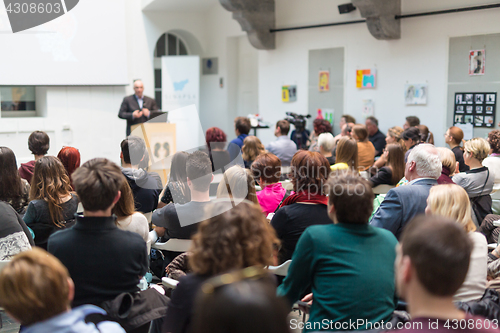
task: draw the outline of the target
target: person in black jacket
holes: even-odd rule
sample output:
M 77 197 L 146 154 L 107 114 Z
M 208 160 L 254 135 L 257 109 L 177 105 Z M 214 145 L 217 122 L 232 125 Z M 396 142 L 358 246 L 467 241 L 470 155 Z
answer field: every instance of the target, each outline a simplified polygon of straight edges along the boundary
M 119 118 L 127 120 L 126 134 L 128 137 L 131 133 L 131 126 L 137 124 L 143 123 L 147 121 L 150 117 L 150 112 L 158 110 L 155 100 L 149 97 L 143 95 L 144 88 L 143 84 L 141 80 L 134 80 L 134 90 L 135 94 L 124 98 L 121 105 L 118 116 Z
M 370 182 L 373 187 L 384 184 L 389 185 L 395 186 L 404 176 L 405 169 L 404 156 L 405 154 L 401 145 L 397 144 L 389 144 L 384 150 L 384 156 L 387 161 L 386 165 L 379 169 L 374 176 L 370 178 Z

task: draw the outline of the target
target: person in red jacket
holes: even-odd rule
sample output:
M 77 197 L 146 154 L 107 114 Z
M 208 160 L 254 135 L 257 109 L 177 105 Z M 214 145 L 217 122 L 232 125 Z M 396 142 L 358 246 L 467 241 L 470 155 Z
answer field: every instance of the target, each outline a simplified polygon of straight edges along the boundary
M 35 163 L 37 160 L 46 155 L 49 149 L 50 145 L 50 138 L 45 132 L 41 131 L 35 131 L 29 135 L 28 144 L 29 149 L 32 153 L 34 155 L 35 159 L 26 163 L 21 163 L 19 170 L 19 174 L 22 178 L 26 180 L 31 184 L 31 180 L 33 175 Z

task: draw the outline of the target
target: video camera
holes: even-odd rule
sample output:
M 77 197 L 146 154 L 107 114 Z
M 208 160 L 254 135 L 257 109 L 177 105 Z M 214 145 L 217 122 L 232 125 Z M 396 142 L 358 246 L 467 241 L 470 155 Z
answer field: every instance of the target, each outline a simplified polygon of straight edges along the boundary
M 305 143 L 307 142 L 309 135 L 308 131 L 305 130 L 306 124 L 306 119 L 311 117 L 311 115 L 301 115 L 291 112 L 286 112 L 287 117 L 285 118 L 287 121 L 295 126 L 295 131 L 291 138 L 297 145 L 298 149 L 305 148 Z

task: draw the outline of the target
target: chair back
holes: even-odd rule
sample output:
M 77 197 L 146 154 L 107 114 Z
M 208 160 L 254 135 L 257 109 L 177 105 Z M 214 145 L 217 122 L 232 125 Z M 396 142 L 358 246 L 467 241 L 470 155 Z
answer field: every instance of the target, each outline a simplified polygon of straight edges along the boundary
M 162 279 L 162 283 L 164 287 L 171 289 L 175 289 L 176 288 L 179 281 L 176 280 L 168 277 L 163 277 Z
M 384 185 L 379 185 L 373 188 L 373 193 L 376 194 L 387 194 L 387 193 L 390 189 L 394 188 L 394 186 L 388 185 L 382 184 Z
M 154 243 L 150 246 L 155 249 L 163 250 L 175 252 L 186 252 L 190 249 L 192 242 L 190 239 L 169 239 L 167 242 L 163 243 Z
M 288 272 L 289 267 L 292 261 L 293 260 L 287 260 L 282 264 L 278 266 L 269 266 L 268 269 L 270 272 L 276 275 L 281 276 L 286 276 Z

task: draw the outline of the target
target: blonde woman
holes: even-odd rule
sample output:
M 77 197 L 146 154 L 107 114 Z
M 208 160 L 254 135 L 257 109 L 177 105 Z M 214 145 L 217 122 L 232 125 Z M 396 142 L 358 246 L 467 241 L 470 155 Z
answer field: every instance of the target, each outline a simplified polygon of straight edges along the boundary
M 244 161 L 245 168 L 249 169 L 251 165 L 257 156 L 266 152 L 265 147 L 257 137 L 253 136 L 248 136 L 244 139 L 244 143 L 242 147 L 242 157 Z
M 404 141 L 401 136 L 403 132 L 402 128 L 398 126 L 395 126 L 390 128 L 387 132 L 386 138 L 385 140 L 387 145 L 390 144 L 399 144 L 402 148 L 405 153 L 406 153 L 407 149 L 405 144 Z M 386 156 L 385 158 L 383 153 L 378 160 L 374 163 L 373 167 L 379 169 L 384 166 L 387 162 Z
M 227 170 L 223 175 L 222 179 L 218 186 L 217 193 L 217 198 L 231 198 L 236 200 L 239 202 L 245 199 L 252 202 L 260 207 L 256 194 L 255 183 L 253 176 L 250 170 L 242 168 L 241 166 L 235 165 Z
M 453 151 L 447 148 L 443 147 L 436 147 L 439 153 L 440 158 L 442 165 L 442 169 L 441 176 L 437 180 L 438 184 L 455 184 L 451 178 L 457 169 L 457 163 Z
M 488 261 L 487 256 L 488 252 L 486 239 L 483 234 L 476 232 L 476 227 L 473 222 L 471 216 L 471 207 L 468 196 L 465 190 L 457 185 L 449 184 L 447 185 L 438 185 L 431 188 L 427 202 L 427 206 L 425 211 L 427 215 L 436 215 L 451 218 L 461 225 L 468 234 L 470 239 L 473 244 L 469 267 L 466 278 L 462 286 L 457 292 L 454 297 L 454 301 L 468 301 L 480 299 L 484 294 L 486 287 L 486 279 Z

